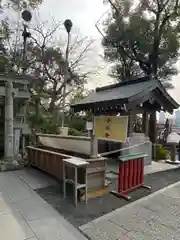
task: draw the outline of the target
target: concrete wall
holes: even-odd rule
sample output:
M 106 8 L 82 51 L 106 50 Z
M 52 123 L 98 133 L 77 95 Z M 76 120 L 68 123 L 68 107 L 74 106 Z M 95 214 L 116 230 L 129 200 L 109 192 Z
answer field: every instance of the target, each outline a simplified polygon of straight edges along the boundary
M 65 136 L 49 134 L 37 134 L 39 140 L 42 145 L 63 150 L 70 151 L 87 155 L 91 155 L 91 139 L 90 137 L 70 136 Z M 121 151 L 120 154 L 123 155 L 131 154 L 136 153 L 144 153 L 148 155 L 149 156 L 145 158 L 145 165 L 151 164 L 152 158 L 152 144 L 149 140 L 149 138 L 145 137 L 144 134 L 134 133 L 132 137 L 128 139 L 130 140 L 124 144 L 123 143 L 123 148 L 125 148 L 131 146 L 131 148 L 130 149 Z M 92 155 L 96 155 L 98 151 L 97 148 L 97 140 L 94 145 L 94 154 Z M 111 149 L 113 148 L 106 150 L 108 151 L 112 151 L 112 150 L 120 148 L 120 146 L 116 146 L 116 148 Z
M 91 153 L 91 138 L 89 137 L 71 136 L 65 136 L 49 134 L 37 134 L 37 135 L 39 139 L 40 143 L 46 146 L 64 150 L 69 151 L 75 152 L 77 153 L 81 153 L 86 155 L 90 155 Z M 96 151 L 97 153 L 97 150 Z

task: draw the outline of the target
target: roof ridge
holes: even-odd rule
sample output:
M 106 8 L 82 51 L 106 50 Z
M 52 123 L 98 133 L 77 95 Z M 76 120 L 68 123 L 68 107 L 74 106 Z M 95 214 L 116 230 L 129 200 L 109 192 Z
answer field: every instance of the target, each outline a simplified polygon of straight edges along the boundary
M 123 86 L 130 85 L 146 81 L 151 80 L 151 77 L 149 76 L 145 76 L 145 77 L 134 79 L 128 81 L 124 81 L 119 83 L 112 84 L 107 86 L 101 87 L 96 88 L 95 91 L 98 92 L 107 90 Z

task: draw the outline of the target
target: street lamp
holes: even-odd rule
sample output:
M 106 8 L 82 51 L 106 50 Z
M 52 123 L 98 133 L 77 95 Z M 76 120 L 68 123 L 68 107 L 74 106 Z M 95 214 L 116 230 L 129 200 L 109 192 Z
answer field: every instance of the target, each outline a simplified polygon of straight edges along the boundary
M 27 63 L 26 62 L 27 58 L 26 60 L 27 46 L 27 39 L 31 37 L 31 33 L 28 31 L 28 27 L 27 24 L 31 21 L 32 17 L 32 15 L 30 11 L 26 9 L 22 12 L 21 16 L 25 23 L 23 23 L 23 31 L 22 35 L 23 39 L 23 73 L 25 76 L 26 68 L 27 70 L 26 65 Z M 25 153 L 25 135 L 21 133 L 21 137 L 22 151 L 23 156 Z M 25 103 L 24 108 L 24 115 L 26 114 L 26 110 Z M 27 87 L 25 84 L 24 87 L 26 86 Z
M 31 35 L 29 31 L 27 31 L 27 25 L 25 24 L 23 24 L 24 27 L 22 35 L 23 37 L 23 65 L 24 63 L 23 69 L 23 73 L 25 73 L 26 69 L 25 65 L 26 61 L 26 53 L 27 43 L 27 39 L 31 37 Z M 23 14 L 21 15 L 23 20 L 27 23 L 31 21 L 32 17 L 32 15 L 30 11 L 29 10 L 25 10 L 21 13 Z
M 63 96 L 63 104 L 62 108 L 63 106 L 62 119 L 62 129 L 64 128 L 65 116 L 65 106 L 66 90 L 66 86 L 68 78 L 68 59 L 69 51 L 70 37 L 70 33 L 73 25 L 71 20 L 70 19 L 66 19 L 64 23 L 64 26 L 67 32 L 68 36 L 66 49 L 65 60 L 65 70 L 64 79 Z

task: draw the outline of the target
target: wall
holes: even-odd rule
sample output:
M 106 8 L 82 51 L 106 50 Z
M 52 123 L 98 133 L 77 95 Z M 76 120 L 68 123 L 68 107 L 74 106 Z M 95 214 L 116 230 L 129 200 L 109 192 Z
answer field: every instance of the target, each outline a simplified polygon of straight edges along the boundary
M 39 142 L 43 145 L 54 148 L 61 149 L 68 151 L 76 152 L 77 153 L 81 153 L 86 155 L 90 155 L 91 153 L 91 138 L 89 137 L 71 136 L 65 136 L 49 134 L 37 134 L 38 138 L 39 138 Z M 95 149 L 96 153 L 97 153 L 97 148 Z

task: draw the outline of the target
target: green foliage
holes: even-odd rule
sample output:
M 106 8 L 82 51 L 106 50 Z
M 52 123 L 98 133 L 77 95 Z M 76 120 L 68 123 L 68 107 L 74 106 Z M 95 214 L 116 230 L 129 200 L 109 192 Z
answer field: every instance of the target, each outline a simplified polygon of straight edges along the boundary
M 180 25 L 180 0 L 139 0 L 139 4 L 135 4 L 133 0 L 122 0 L 110 1 L 111 3 L 112 13 L 104 27 L 105 29 L 105 36 L 103 40 L 103 45 L 105 48 L 105 59 L 115 63 L 110 74 L 120 81 L 124 81 L 136 77 L 145 75 L 152 73 L 160 79 L 165 82 L 165 87 L 171 87 L 171 83 L 169 81 L 172 75 L 177 74 L 177 70 L 174 64 L 177 60 L 179 47 Z
M 164 160 L 168 158 L 170 153 L 169 152 L 169 151 L 164 148 L 161 144 L 158 144 L 156 147 L 156 158 L 157 162 L 159 160 Z
M 73 113 L 70 109 L 69 114 L 70 114 L 68 126 L 73 129 L 75 129 L 82 133 L 83 132 L 85 131 L 86 123 L 88 121 L 92 121 L 92 114 L 89 112 L 83 114 L 81 113 Z M 72 96 L 71 101 L 70 99 L 70 104 L 72 105 L 80 101 L 90 93 L 88 92 L 84 92 L 83 88 L 79 88 Z
M 49 134 L 58 134 L 60 133 L 59 126 L 60 125 L 58 125 L 52 121 L 50 120 L 46 120 L 42 126 L 40 130 L 42 133 Z
M 38 117 L 37 115 L 32 113 L 28 115 L 28 121 L 32 129 L 36 132 L 40 132 L 48 134 L 58 134 L 59 132 L 59 125 L 58 127 L 57 123 L 53 122 L 52 119 L 46 116 L 46 117 L 40 114 Z
M 69 128 L 68 131 L 68 135 L 77 136 L 86 136 L 86 133 L 84 133 L 73 128 Z
M 75 129 L 81 132 L 84 132 L 85 130 L 86 123 L 87 119 L 86 121 L 86 116 L 83 116 L 76 114 L 72 116 L 71 117 L 71 118 L 68 125 L 69 127 L 70 128 Z
M 53 118 L 41 114 L 38 116 L 35 114 L 32 113 L 28 115 L 28 122 L 30 123 L 31 127 L 34 131 L 35 132 L 41 132 L 47 134 L 59 134 L 60 124 L 61 122 L 58 123 L 53 121 Z M 86 116 L 75 116 L 71 117 L 71 120 L 68 125 L 69 129 L 68 128 L 68 133 L 69 135 L 78 136 L 86 136 L 85 128 L 86 120 L 87 122 Z

